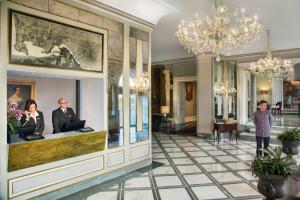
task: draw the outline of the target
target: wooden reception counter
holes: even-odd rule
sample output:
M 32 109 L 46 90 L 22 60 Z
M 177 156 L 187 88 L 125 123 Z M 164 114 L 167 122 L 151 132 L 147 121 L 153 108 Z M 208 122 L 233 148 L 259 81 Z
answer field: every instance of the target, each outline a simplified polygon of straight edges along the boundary
M 95 132 L 90 132 L 86 133 L 78 132 L 71 132 L 55 134 L 50 134 L 44 135 L 45 139 L 41 140 L 30 141 L 26 141 L 16 135 L 12 139 L 13 143 L 9 145 L 8 167 L 8 171 L 10 172 L 26 168 L 49 163 L 69 158 L 87 154 L 96 152 L 101 151 L 105 149 L 106 131 L 97 131 Z

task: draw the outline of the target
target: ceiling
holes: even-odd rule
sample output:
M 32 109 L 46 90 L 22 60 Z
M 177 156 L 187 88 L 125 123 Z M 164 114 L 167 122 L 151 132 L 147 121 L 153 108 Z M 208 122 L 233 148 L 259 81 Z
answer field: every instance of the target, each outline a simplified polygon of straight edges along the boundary
M 192 18 L 196 12 L 203 15 L 209 11 L 214 1 L 212 0 L 127 0 L 96 0 L 98 1 L 111 6 L 135 16 L 157 25 L 152 36 L 152 61 L 158 61 L 181 58 L 184 57 L 192 56 L 192 54 L 188 54 L 178 42 L 174 35 L 178 25 L 182 19 L 188 20 Z M 300 0 L 223 0 L 222 2 L 226 4 L 230 7 L 245 8 L 247 13 L 251 16 L 257 14 L 261 23 L 270 30 L 270 38 L 271 48 L 274 50 L 278 50 L 296 48 L 300 48 Z M 263 33 L 260 39 L 249 47 L 245 49 L 236 49 L 230 52 L 230 55 L 233 55 L 246 53 L 263 52 L 266 48 L 266 34 Z

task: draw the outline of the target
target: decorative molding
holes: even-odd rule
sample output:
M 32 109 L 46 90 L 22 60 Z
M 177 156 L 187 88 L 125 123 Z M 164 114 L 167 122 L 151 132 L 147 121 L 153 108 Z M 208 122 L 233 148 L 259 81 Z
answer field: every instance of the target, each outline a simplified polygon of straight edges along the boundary
M 254 53 L 242 54 L 238 55 L 226 56 L 223 57 L 223 60 L 237 60 L 237 62 L 242 63 L 252 62 L 256 61 L 260 58 L 264 57 L 266 54 L 266 52 L 256 52 Z M 294 49 L 290 49 L 276 50 L 272 51 L 273 56 L 284 58 L 299 58 L 300 56 L 300 48 L 292 48 Z
M 104 156 L 99 156 L 101 157 L 97 157 L 83 161 L 71 164 L 56 168 L 36 173 L 16 178 L 8 180 L 9 186 L 9 196 L 10 198 L 14 197 L 28 193 L 35 191 L 39 189 L 47 187 L 76 178 L 96 171 L 101 170 L 104 168 Z M 21 184 L 25 184 L 28 180 L 36 178 L 36 181 L 38 181 L 38 176 L 47 176 L 47 173 L 50 177 L 52 172 L 53 173 L 60 171 L 66 170 L 69 172 L 71 171 L 70 168 L 79 166 L 82 165 L 86 165 L 80 167 L 85 169 L 83 173 L 78 173 L 78 171 L 74 171 L 73 174 L 68 177 L 61 179 L 61 176 L 56 176 L 57 180 L 40 185 L 36 187 L 31 188 L 18 191 L 15 192 L 16 188 L 15 183 L 16 185 L 18 181 L 19 182 L 25 181 Z M 94 164 L 100 165 L 96 168 L 87 170 L 87 166 L 91 166 L 88 164 L 91 162 L 95 162 Z M 40 180 L 45 181 L 49 180 L 50 179 L 45 179 L 45 177 L 44 177 Z
M 155 65 L 161 65 L 176 64 L 181 64 L 185 63 L 196 62 L 196 57 L 194 56 L 190 57 L 186 57 L 174 59 L 165 60 L 161 61 L 156 61 L 152 62 L 152 67 L 154 66 L 155 68 Z
M 237 62 L 242 63 L 257 61 L 257 59 L 261 58 L 265 56 L 265 52 L 258 52 L 254 53 L 242 54 L 228 56 L 222 55 L 220 55 L 221 59 L 226 61 L 231 60 L 237 60 Z M 196 62 L 196 56 L 190 56 L 192 57 L 187 57 L 172 59 L 163 60 L 159 61 L 155 61 L 152 63 L 152 67 L 156 65 L 157 65 L 178 64 L 192 62 Z M 273 55 L 277 57 L 286 58 L 300 58 L 300 48 L 295 48 L 291 49 L 277 50 L 272 51 Z M 199 55 L 200 58 L 203 55 Z
M 60 199 L 64 197 L 68 196 L 92 187 L 106 182 L 107 181 L 117 178 L 144 167 L 150 166 L 152 162 L 152 158 L 147 158 L 145 159 L 118 169 L 101 174 L 96 175 L 98 173 L 92 173 L 96 176 L 90 177 L 92 181 L 83 181 L 87 179 L 85 179 L 84 178 L 82 182 L 77 182 L 67 186 L 63 187 L 59 187 L 51 191 L 44 195 L 44 199 Z
M 120 10 L 112 7 L 103 3 L 97 2 L 99 1 L 91 0 L 81 0 L 79 1 L 84 2 L 102 9 L 104 9 L 108 11 L 126 18 L 136 22 L 144 25 L 153 29 L 157 26 L 156 25 L 146 21 L 142 19 L 127 13 Z
M 133 160 L 144 156 L 149 155 L 149 145 L 147 144 L 145 145 L 143 145 L 133 148 L 130 149 L 130 160 Z
M 108 153 L 107 160 L 107 166 L 109 167 L 119 164 L 124 163 L 124 151 L 120 151 L 118 152 L 113 153 L 109 154 Z

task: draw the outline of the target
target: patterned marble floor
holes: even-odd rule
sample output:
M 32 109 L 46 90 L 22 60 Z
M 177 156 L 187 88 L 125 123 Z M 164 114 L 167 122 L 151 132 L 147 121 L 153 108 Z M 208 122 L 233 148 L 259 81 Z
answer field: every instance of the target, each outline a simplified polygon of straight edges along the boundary
M 132 173 L 128 175 L 70 196 L 65 198 L 74 200 L 78 199 L 97 200 L 181 200 L 232 199 L 262 199 L 262 197 L 257 191 L 256 186 L 257 182 L 256 178 L 252 176 L 249 170 L 251 161 L 255 155 L 255 142 L 241 141 L 237 144 L 226 141 L 217 146 L 213 140 L 177 135 L 168 135 L 160 133 L 153 134 L 153 166 Z
M 273 126 L 290 127 L 300 127 L 300 116 L 298 115 L 288 115 L 286 114 L 280 115 L 276 114 L 278 115 L 273 115 L 272 120 L 272 124 Z

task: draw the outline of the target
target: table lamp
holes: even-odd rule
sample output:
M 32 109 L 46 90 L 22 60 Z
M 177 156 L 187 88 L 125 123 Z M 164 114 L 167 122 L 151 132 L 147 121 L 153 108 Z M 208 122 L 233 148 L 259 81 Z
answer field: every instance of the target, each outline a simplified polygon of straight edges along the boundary
M 169 106 L 161 106 L 160 108 L 161 112 L 165 118 L 167 115 L 168 113 L 169 115 L 170 111 Z

